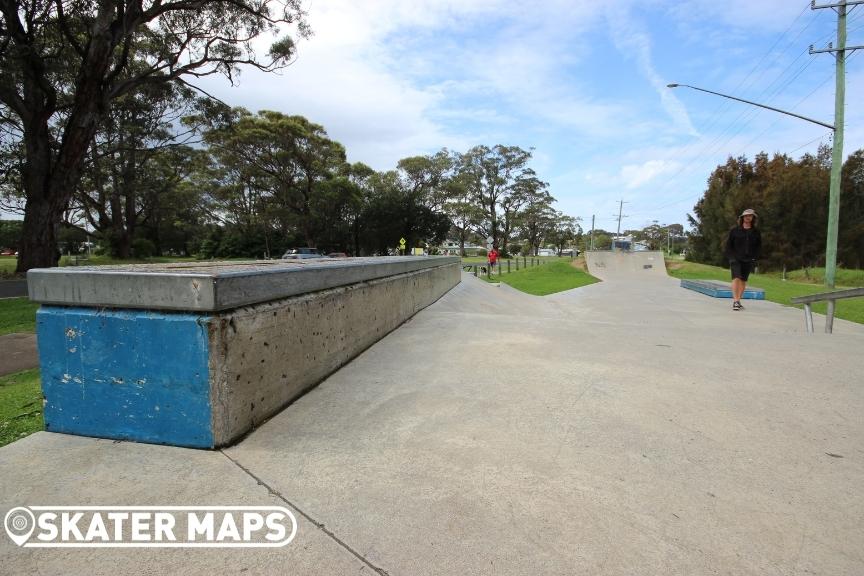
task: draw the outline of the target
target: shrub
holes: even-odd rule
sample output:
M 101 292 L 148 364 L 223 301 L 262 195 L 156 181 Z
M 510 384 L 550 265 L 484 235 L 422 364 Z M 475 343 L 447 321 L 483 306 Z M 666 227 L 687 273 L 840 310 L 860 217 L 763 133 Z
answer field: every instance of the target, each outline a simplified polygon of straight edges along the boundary
M 139 258 L 150 258 L 155 252 L 155 244 L 150 240 L 146 238 L 135 238 L 132 242 L 131 250 L 134 257 Z

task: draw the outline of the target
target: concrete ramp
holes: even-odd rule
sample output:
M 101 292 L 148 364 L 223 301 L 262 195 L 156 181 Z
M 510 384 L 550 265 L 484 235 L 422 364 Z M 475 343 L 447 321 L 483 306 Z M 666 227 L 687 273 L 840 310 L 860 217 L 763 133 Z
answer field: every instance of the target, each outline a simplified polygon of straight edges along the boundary
M 592 251 L 586 253 L 586 260 L 588 268 L 590 274 L 605 281 L 614 280 L 627 280 L 631 281 L 639 279 L 663 277 L 667 277 L 663 253 L 659 251 L 639 251 L 633 252 L 611 251 Z

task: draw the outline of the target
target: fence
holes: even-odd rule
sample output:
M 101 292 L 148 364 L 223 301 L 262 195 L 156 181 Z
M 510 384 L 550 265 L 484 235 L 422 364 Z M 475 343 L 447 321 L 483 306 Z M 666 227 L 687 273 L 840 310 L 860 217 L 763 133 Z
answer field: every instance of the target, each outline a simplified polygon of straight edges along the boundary
M 488 262 L 472 263 L 463 263 L 462 267 L 465 272 L 472 272 L 475 277 L 483 275 L 490 279 L 496 274 L 500 277 L 504 272 L 505 264 L 507 273 L 520 270 L 520 261 L 522 269 L 538 266 L 548 263 L 548 260 L 534 257 L 518 257 L 513 259 L 499 260 L 495 266 L 490 266 Z

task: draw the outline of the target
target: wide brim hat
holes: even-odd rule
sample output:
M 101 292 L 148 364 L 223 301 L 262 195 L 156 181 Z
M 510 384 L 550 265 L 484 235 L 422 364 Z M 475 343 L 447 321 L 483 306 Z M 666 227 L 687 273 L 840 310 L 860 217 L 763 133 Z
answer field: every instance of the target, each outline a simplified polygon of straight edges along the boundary
M 747 209 L 743 211 L 739 217 L 742 217 L 747 215 L 751 215 L 755 217 L 758 217 L 757 213 L 752 209 Z

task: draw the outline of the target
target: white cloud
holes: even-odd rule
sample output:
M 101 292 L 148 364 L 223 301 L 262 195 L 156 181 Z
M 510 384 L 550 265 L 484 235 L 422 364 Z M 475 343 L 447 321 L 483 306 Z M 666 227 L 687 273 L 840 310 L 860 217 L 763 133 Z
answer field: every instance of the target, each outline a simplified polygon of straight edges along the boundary
M 611 34 L 617 48 L 622 54 L 635 59 L 641 73 L 655 90 L 660 98 L 663 107 L 678 129 L 686 134 L 697 135 L 685 108 L 667 86 L 669 82 L 661 77 L 656 70 L 652 61 L 650 36 L 639 25 L 632 12 L 619 5 L 609 5 L 605 13 L 611 29 Z
M 625 187 L 630 190 L 641 187 L 662 175 L 672 173 L 680 167 L 678 163 L 662 160 L 649 160 L 637 165 L 626 165 L 621 168 L 620 177 Z
M 634 214 L 652 213 L 666 221 L 680 221 L 687 202 L 657 214 L 658 207 L 688 196 L 698 199 L 709 171 L 729 154 L 792 149 L 818 136 L 805 125 L 781 123 L 760 135 L 774 120 L 763 115 L 745 121 L 736 121 L 743 109 L 732 107 L 726 115 L 717 114 L 718 101 L 666 89 L 668 81 L 688 82 L 728 92 L 752 66 L 748 59 L 761 48 L 762 30 L 783 31 L 804 6 L 776 0 L 694 0 L 679 9 L 661 0 L 621 0 L 612 4 L 585 0 L 552 0 L 541 3 L 519 3 L 506 0 L 363 0 L 314 0 L 309 17 L 315 36 L 299 45 L 299 61 L 278 76 L 245 72 L 238 89 L 213 89 L 226 101 L 255 110 L 267 108 L 304 116 L 325 126 L 332 137 L 346 145 L 350 160 L 364 162 L 379 170 L 391 169 L 398 159 L 447 147 L 462 151 L 478 143 L 536 146 L 534 166 L 559 200 L 558 208 L 579 215 L 610 212 L 624 191 Z M 801 113 L 822 119 L 831 105 L 821 90 L 801 106 Z M 776 105 L 788 109 L 816 86 L 800 82 L 784 91 Z M 853 106 L 847 107 L 847 149 L 860 139 L 860 113 Z M 782 59 L 759 68 L 762 79 L 787 63 Z M 686 48 L 669 59 L 669 38 L 686 42 Z M 854 94 L 855 65 L 851 60 L 848 94 Z M 728 62 L 732 48 L 741 52 L 736 61 Z M 802 17 L 792 35 L 805 23 Z
M 400 157 L 433 151 L 444 146 L 462 150 L 478 143 L 504 143 L 530 147 L 533 141 L 511 141 L 515 124 L 528 117 L 541 132 L 545 126 L 569 127 L 574 135 L 601 136 L 622 128 L 631 112 L 620 105 L 582 93 L 570 78 L 562 78 L 561 67 L 585 57 L 590 48 L 575 40 L 603 13 L 594 3 L 559 1 L 533 6 L 501 0 L 423 0 L 419 2 L 381 0 L 358 3 L 338 0 L 313 3 L 309 17 L 315 36 L 299 45 L 299 59 L 278 76 L 247 70 L 237 88 L 228 89 L 209 79 L 205 87 L 231 103 L 241 103 L 252 110 L 271 109 L 303 115 L 325 126 L 331 136 L 345 144 L 351 160 L 362 160 L 377 169 L 391 168 Z M 429 36 L 429 51 L 418 51 L 411 43 Z M 429 82 L 434 76 L 443 77 L 443 81 Z

